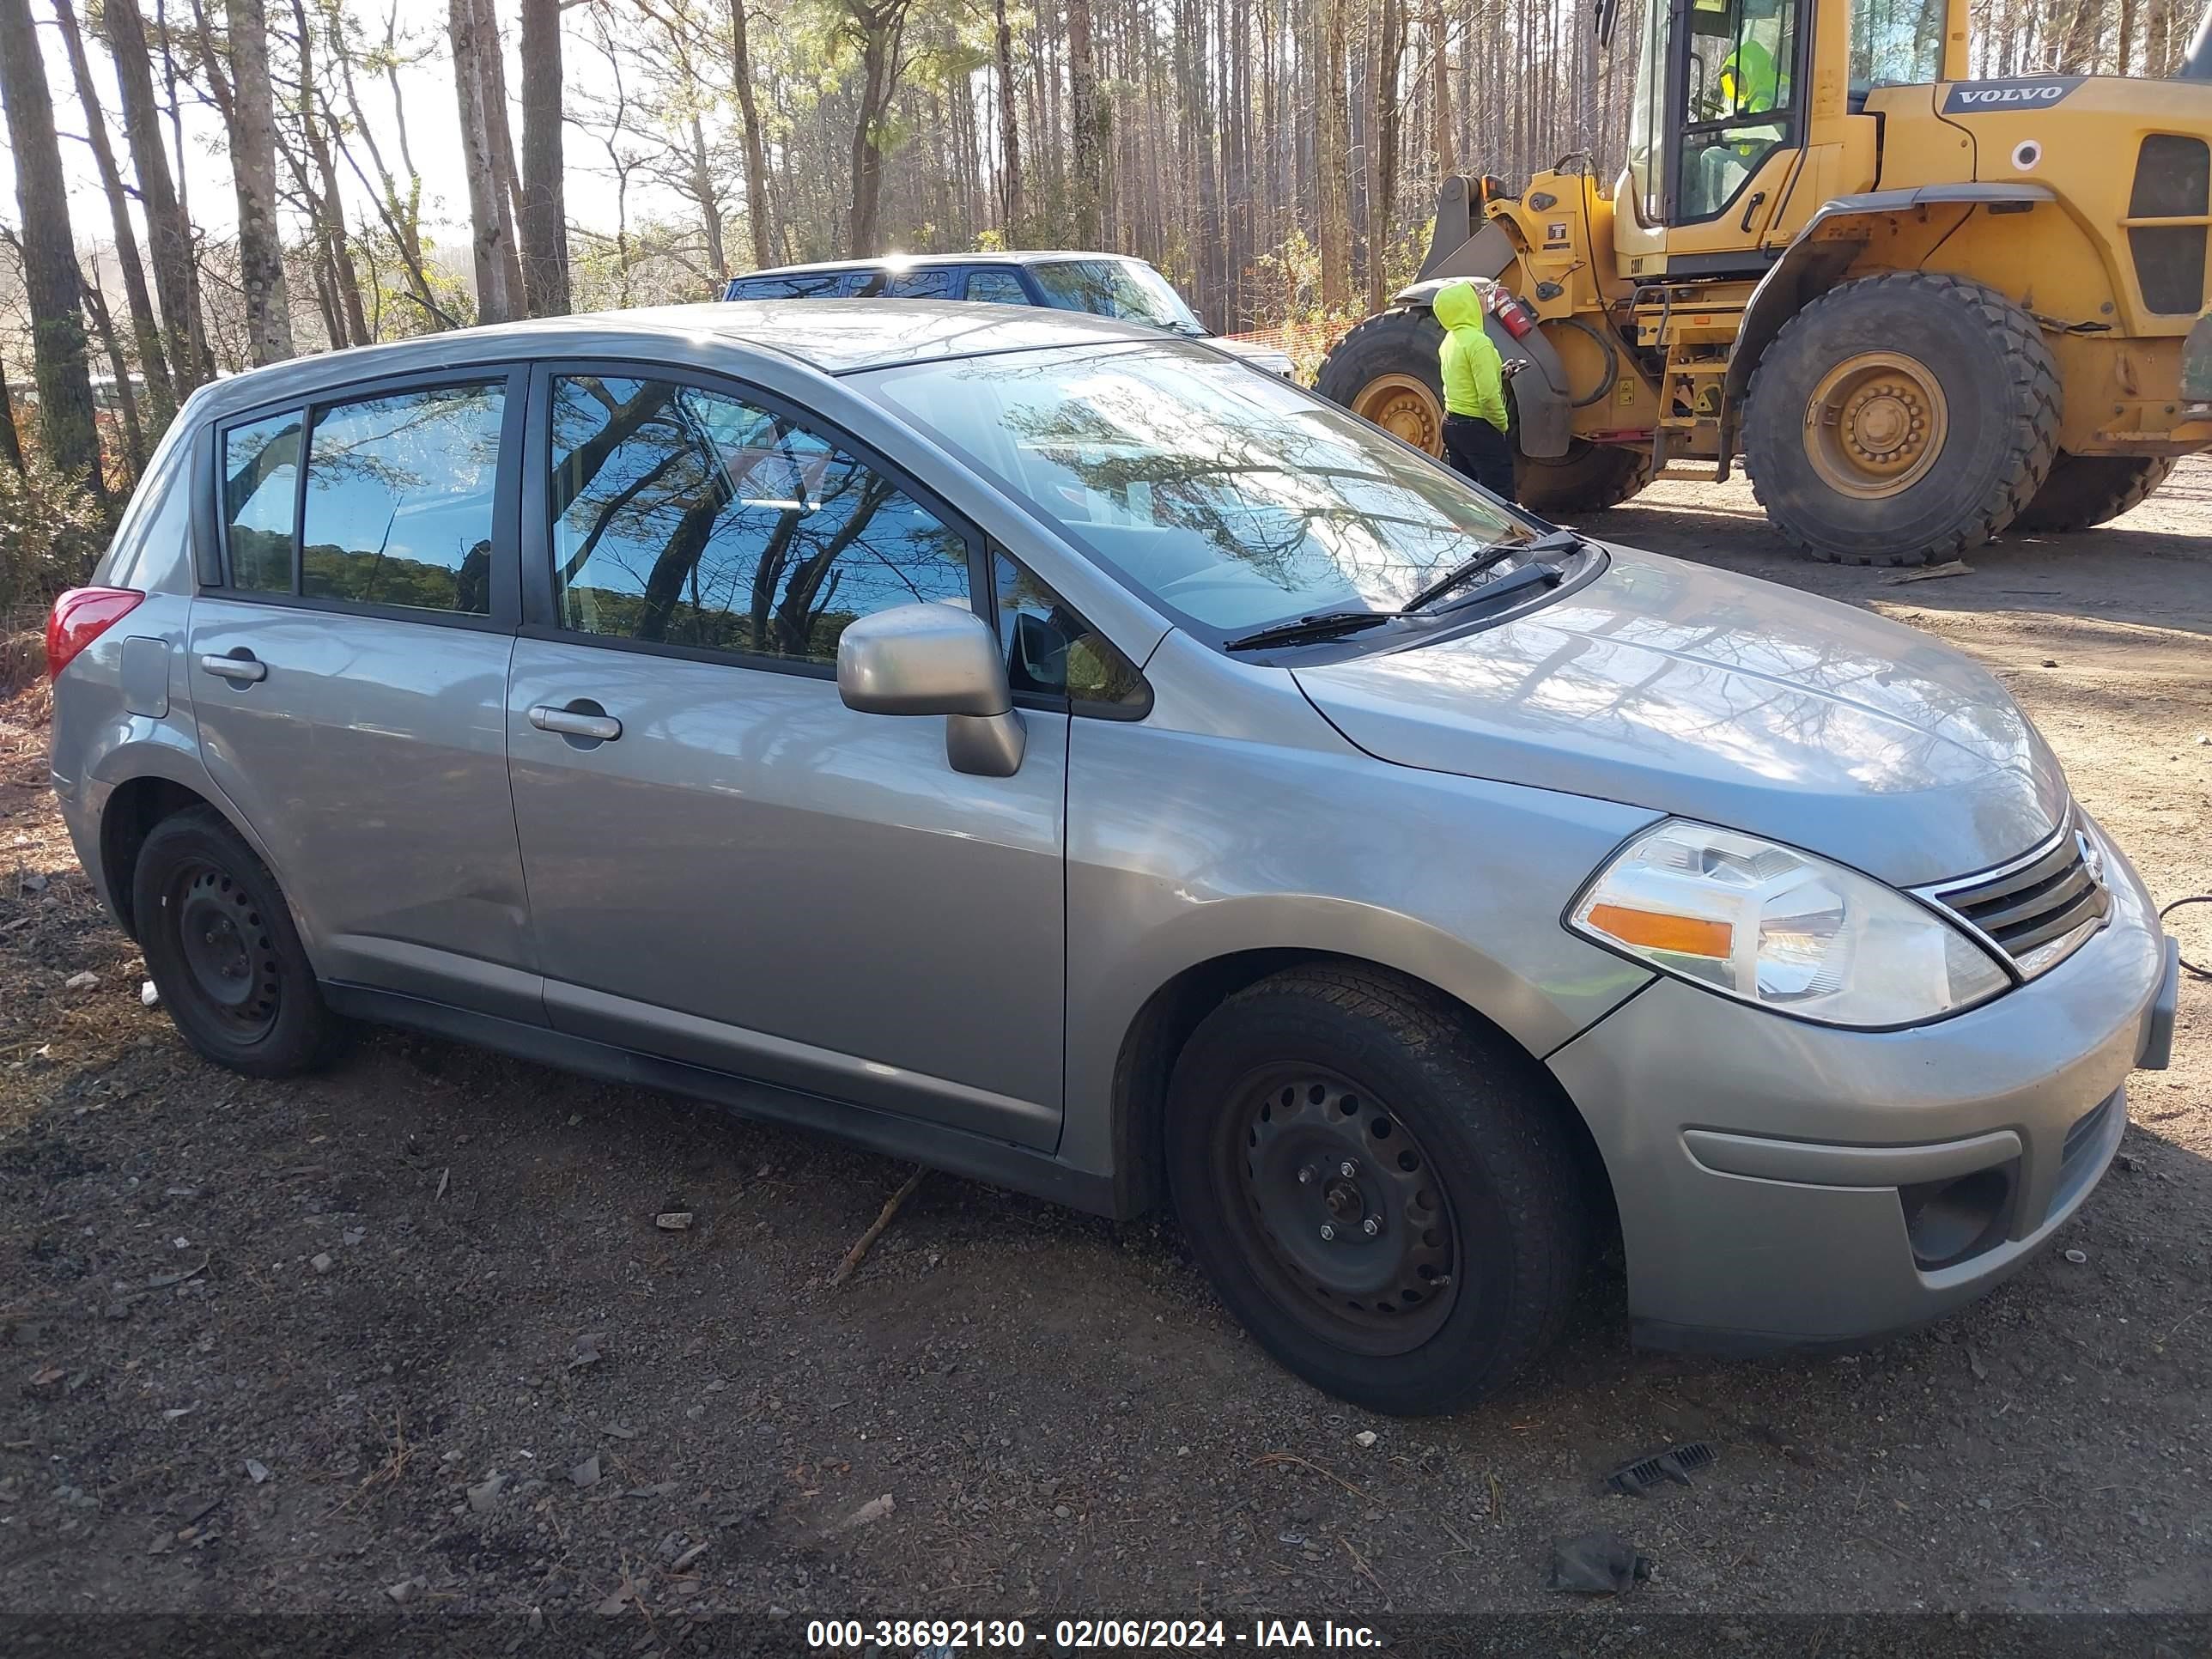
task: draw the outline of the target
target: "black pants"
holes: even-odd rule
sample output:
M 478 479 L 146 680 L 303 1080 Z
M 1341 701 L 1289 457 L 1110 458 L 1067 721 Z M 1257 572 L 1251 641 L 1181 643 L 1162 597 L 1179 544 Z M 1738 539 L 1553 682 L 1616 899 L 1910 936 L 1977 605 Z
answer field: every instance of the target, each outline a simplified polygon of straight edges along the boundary
M 1514 453 L 1508 436 L 1483 418 L 1448 413 L 1443 427 L 1447 457 L 1455 471 L 1507 501 L 1515 500 Z

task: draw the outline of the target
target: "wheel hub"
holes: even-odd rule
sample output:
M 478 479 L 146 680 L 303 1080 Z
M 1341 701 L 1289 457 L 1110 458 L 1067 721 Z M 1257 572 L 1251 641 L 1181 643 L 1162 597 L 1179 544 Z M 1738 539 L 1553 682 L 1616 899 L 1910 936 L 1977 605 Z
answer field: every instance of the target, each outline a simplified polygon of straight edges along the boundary
M 1435 392 L 1411 374 L 1392 374 L 1378 376 L 1364 386 L 1353 399 L 1352 410 L 1406 442 L 1437 456 L 1442 456 L 1442 410 Z
M 1352 1345 L 1374 1352 L 1401 1352 L 1426 1340 L 1443 1322 L 1457 1294 L 1457 1236 L 1424 1149 L 1389 1109 L 1342 1079 L 1315 1072 L 1274 1073 L 1253 1087 L 1244 1109 L 1241 1184 L 1245 1202 L 1274 1266 L 1301 1291 L 1311 1311 Z
M 1940 386 L 1926 366 L 1899 353 L 1859 353 L 1826 374 L 1807 404 L 1804 441 L 1808 458 L 1826 483 L 1840 493 L 1863 500 L 1898 494 L 1924 476 L 1940 453 L 1948 433 L 1948 408 Z
M 207 865 L 183 871 L 171 890 L 176 918 L 177 939 L 189 983 L 185 988 L 206 1009 L 242 1036 L 263 1034 L 274 1024 L 276 1009 L 277 963 L 260 917 L 248 894 L 228 875 Z

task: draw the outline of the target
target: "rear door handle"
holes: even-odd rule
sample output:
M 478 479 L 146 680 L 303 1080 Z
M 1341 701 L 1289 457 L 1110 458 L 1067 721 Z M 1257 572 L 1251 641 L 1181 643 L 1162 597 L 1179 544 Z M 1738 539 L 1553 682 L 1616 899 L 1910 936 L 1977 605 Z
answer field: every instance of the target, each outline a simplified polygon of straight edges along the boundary
M 268 672 L 266 665 L 247 653 L 235 655 L 203 654 L 199 665 L 204 671 L 238 684 L 252 684 L 265 680 Z
M 529 708 L 528 720 L 538 730 L 598 741 L 613 741 L 622 736 L 623 726 L 618 719 L 597 709 L 596 704 L 586 709 L 538 705 Z

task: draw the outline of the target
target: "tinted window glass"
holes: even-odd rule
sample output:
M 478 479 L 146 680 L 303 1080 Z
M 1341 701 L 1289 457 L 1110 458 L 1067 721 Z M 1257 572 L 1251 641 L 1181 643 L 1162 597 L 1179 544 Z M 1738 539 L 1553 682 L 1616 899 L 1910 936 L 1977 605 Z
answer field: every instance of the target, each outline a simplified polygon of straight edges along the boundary
M 1140 705 L 1146 699 L 1141 675 L 1122 653 L 1064 602 L 1048 585 L 1004 552 L 995 554 L 994 575 L 998 624 L 1006 647 L 1010 684 L 1014 690 L 1072 698 L 1079 702 Z
M 967 547 L 962 536 L 868 466 L 788 419 L 726 394 L 665 381 L 575 376 L 556 380 L 553 407 L 555 579 L 563 625 L 584 632 L 831 664 L 842 627 L 858 617 L 914 601 L 969 601 Z
M 938 266 L 911 270 L 890 275 L 881 291 L 885 297 L 913 297 L 948 298 L 953 295 L 953 281 L 959 274 L 959 269 Z
M 730 300 L 757 300 L 846 295 L 856 292 L 862 273 L 834 270 L 734 279 L 724 296 Z
M 1030 274 L 1043 291 L 1048 306 L 1131 321 L 1176 332 L 1202 335 L 1204 327 L 1166 279 L 1151 265 L 1133 259 L 1103 258 L 1090 260 L 1038 263 L 1030 266 Z
M 489 572 L 504 381 L 410 392 L 320 410 L 310 439 L 302 535 L 301 592 L 310 597 L 482 615 L 489 614 Z
M 301 417 L 295 411 L 230 428 L 223 438 L 222 487 L 229 586 L 252 592 L 292 592 L 292 552 Z
M 971 270 L 968 275 L 963 298 L 972 301 L 1024 305 L 1031 303 L 1018 274 L 1012 270 L 1001 268 Z

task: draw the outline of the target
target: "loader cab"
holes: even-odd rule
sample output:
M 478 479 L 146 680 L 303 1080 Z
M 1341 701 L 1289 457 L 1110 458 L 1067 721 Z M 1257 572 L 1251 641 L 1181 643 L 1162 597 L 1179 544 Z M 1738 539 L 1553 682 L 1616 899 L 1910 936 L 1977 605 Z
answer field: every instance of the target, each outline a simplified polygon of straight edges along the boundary
M 1808 145 L 1836 143 L 1835 120 L 1859 115 L 1872 88 L 1882 85 L 1931 84 L 1942 77 L 1945 38 L 1964 0 L 1642 0 L 1631 110 L 1628 164 L 1617 192 L 1616 246 L 1623 277 L 1758 276 L 1805 217 L 1809 202 L 1792 201 L 1832 182 L 1808 155 Z M 1599 28 L 1610 32 L 1613 0 L 1600 7 Z M 1815 67 L 1845 59 L 1843 78 Z M 1846 189 L 1866 185 L 1837 179 Z

